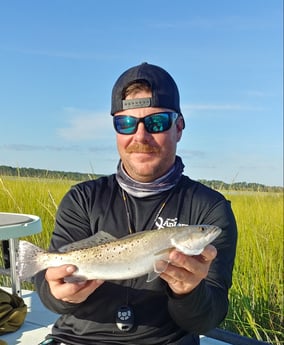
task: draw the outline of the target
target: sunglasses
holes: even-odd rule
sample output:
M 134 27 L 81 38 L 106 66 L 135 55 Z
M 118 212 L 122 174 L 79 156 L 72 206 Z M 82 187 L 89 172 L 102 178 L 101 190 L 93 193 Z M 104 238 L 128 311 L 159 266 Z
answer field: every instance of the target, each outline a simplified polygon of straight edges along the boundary
M 113 121 L 114 127 L 117 133 L 121 134 L 130 135 L 136 133 L 139 123 L 141 122 L 144 124 L 145 128 L 148 133 L 160 133 L 169 130 L 174 122 L 175 122 L 179 115 L 178 113 L 174 112 L 161 112 L 157 113 L 151 114 L 142 118 L 138 118 L 133 116 L 121 115 L 117 115 L 113 117 Z

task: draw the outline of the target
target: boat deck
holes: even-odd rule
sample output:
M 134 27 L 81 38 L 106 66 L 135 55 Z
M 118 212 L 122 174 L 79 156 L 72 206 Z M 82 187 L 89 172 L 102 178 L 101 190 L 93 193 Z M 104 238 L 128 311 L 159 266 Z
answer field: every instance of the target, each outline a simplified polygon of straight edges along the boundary
M 31 340 L 33 340 L 33 344 L 39 344 L 50 331 L 53 323 L 57 319 L 58 315 L 50 311 L 44 307 L 39 298 L 36 292 L 27 290 L 22 290 L 22 296 L 28 308 L 28 312 L 24 323 L 18 331 L 12 333 L 8 333 L 0 336 L 0 339 L 6 341 L 8 345 L 16 345 L 20 344 L 25 345 L 31 345 Z M 11 293 L 11 288 L 2 288 Z

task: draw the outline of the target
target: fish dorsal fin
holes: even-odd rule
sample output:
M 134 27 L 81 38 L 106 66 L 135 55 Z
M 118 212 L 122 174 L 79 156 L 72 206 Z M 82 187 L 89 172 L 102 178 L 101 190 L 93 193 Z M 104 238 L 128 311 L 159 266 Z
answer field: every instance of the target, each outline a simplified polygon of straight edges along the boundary
M 94 235 L 79 241 L 71 243 L 67 245 L 62 246 L 59 250 L 59 252 L 67 252 L 75 250 L 84 249 L 90 248 L 96 246 L 113 241 L 115 241 L 117 238 L 103 231 L 99 231 Z

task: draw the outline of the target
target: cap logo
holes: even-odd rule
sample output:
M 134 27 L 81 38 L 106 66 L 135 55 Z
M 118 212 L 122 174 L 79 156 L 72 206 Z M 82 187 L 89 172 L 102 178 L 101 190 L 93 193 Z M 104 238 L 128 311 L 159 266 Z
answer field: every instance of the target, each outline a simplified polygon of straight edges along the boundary
M 123 100 L 122 102 L 123 106 L 123 110 L 136 108 L 149 107 L 151 104 L 151 98 L 140 98 L 136 99 L 131 99 Z

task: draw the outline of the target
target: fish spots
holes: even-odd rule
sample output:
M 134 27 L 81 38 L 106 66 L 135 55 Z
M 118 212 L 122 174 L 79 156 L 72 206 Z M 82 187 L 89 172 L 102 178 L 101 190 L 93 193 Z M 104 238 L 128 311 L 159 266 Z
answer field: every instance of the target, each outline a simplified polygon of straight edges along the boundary
M 57 255 L 55 257 L 56 262 L 57 261 L 62 261 L 63 260 L 63 256 Z
M 105 258 L 106 260 L 110 260 L 115 258 L 116 256 L 114 254 L 110 255 L 108 257 L 108 254 Z

